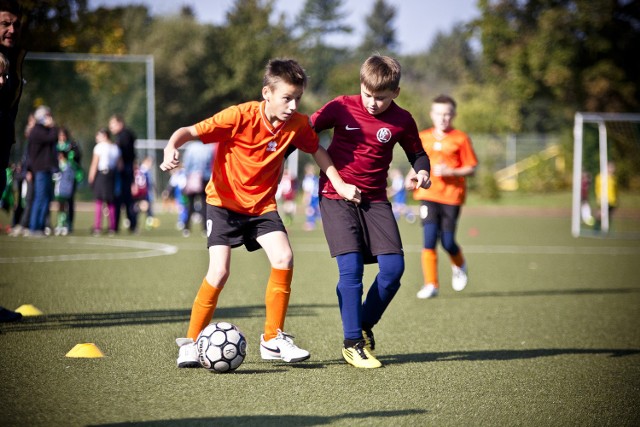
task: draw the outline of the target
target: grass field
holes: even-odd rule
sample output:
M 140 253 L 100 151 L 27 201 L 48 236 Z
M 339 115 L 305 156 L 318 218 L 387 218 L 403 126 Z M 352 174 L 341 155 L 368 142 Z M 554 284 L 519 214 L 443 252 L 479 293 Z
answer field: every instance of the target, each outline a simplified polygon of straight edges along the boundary
M 322 231 L 304 232 L 296 222 L 289 231 L 297 262 L 286 330 L 313 355 L 309 361 L 297 364 L 262 362 L 257 349 L 264 319 L 263 298 L 268 265 L 263 252 L 233 251 L 231 278 L 221 297 L 215 319 L 231 321 L 243 329 L 249 342 L 249 356 L 233 374 L 214 374 L 201 369 L 179 370 L 175 365 L 177 350 L 174 339 L 185 334 L 191 304 L 208 264 L 203 238 L 196 233 L 185 239 L 174 229 L 175 215 L 162 214 L 160 228 L 133 236 L 89 237 L 90 213 L 80 213 L 75 236 L 34 239 L 0 236 L 0 305 L 11 309 L 31 303 L 45 314 L 0 326 L 0 426 L 315 426 L 319 425 L 410 426 L 640 426 L 640 283 L 635 272 L 640 262 L 640 246 L 636 239 L 572 239 L 564 197 L 561 206 L 500 205 L 484 208 L 474 201 L 463 214 L 458 234 L 470 267 L 470 285 L 458 294 L 449 287 L 451 273 L 444 256 L 440 256 L 441 295 L 433 300 L 419 300 L 414 296 L 422 280 L 419 261 L 421 226 L 400 223 L 406 251 L 406 269 L 401 290 L 376 329 L 377 353 L 385 367 L 377 370 L 358 370 L 343 362 L 340 353 L 342 335 L 335 291 L 337 268 L 328 254 Z M 69 358 L 64 355 L 78 343 L 93 343 L 106 355 L 102 358 Z M 617 227 L 636 226 L 639 219 L 632 214 L 617 219 Z M 373 279 L 373 267 L 366 268 L 367 284 Z

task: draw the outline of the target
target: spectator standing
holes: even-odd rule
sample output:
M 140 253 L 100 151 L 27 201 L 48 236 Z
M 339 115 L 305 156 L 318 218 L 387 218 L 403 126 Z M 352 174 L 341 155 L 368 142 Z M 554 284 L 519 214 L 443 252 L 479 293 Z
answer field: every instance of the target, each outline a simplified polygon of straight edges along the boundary
M 303 227 L 305 231 L 311 231 L 315 229 L 317 221 L 320 219 L 319 196 L 319 177 L 316 172 L 315 167 L 312 163 L 305 164 L 305 175 L 302 181 L 303 199 L 303 204 L 305 211 L 305 222 Z
M 16 190 L 18 202 L 14 212 L 13 227 L 10 233 L 11 236 L 16 237 L 28 233 L 30 214 L 33 203 L 33 176 L 29 169 L 28 152 L 25 152 L 20 162 L 15 171 L 14 182 Z M 35 119 L 33 113 L 29 113 L 28 121 L 24 131 L 25 140 L 28 140 L 29 135 L 35 124 Z
M 22 90 L 23 81 L 22 76 L 22 64 L 26 52 L 19 47 L 22 13 L 17 1 L 13 0 L 0 0 L 0 54 L 10 63 L 3 69 L 3 83 L 0 92 L 0 172 L 4 172 L 8 166 L 12 146 L 15 142 L 15 121 Z M 0 322 L 15 321 L 21 319 L 22 314 L 0 307 Z M 0 173 L 0 195 L 6 187 L 6 173 Z
M 57 223 L 54 229 L 55 236 L 61 235 L 66 236 L 69 232 L 70 228 L 70 218 L 69 211 L 70 203 L 74 190 L 76 179 L 76 172 L 74 166 L 70 160 L 70 151 L 58 151 L 58 172 L 54 174 L 54 194 L 55 198 L 58 203 L 58 208 Z
M 56 148 L 58 137 L 58 130 L 55 125 L 50 108 L 46 106 L 39 106 L 34 113 L 36 124 L 30 132 L 28 138 L 28 149 L 29 170 L 33 175 L 34 195 L 29 224 L 29 235 L 38 237 L 44 235 L 46 220 L 53 194 L 52 181 L 53 172 L 58 170 Z
M 291 226 L 297 210 L 296 201 L 297 187 L 297 183 L 291 174 L 288 169 L 284 169 L 276 194 L 276 198 L 280 205 L 283 213 L 283 217 L 282 219 L 285 227 Z
M 615 163 L 610 161 L 607 165 L 606 178 L 606 186 L 602 192 L 604 181 L 602 174 L 598 173 L 595 179 L 594 188 L 597 205 L 597 209 L 595 217 L 595 230 L 601 230 L 602 214 L 601 206 L 603 206 L 602 196 L 605 195 L 607 205 L 606 206 L 608 214 L 609 226 L 609 231 L 611 228 L 612 216 L 618 205 L 618 186 L 615 174 Z
M 15 142 L 15 121 L 23 86 L 22 67 L 24 57 L 27 52 L 20 47 L 20 41 L 22 22 L 22 12 L 17 0 L 0 0 L 0 54 L 6 59 L 3 74 L 3 82 L 0 91 L 0 170 L 4 172 L 8 166 L 12 147 Z M 6 176 L 3 172 L 0 176 L 0 195 L 6 186 Z
M 84 178 L 84 172 L 81 166 L 81 151 L 79 146 L 71 137 L 69 130 L 64 127 L 60 127 L 58 134 L 57 150 L 66 154 L 66 161 L 72 169 L 75 175 L 74 178 L 70 196 L 66 202 L 67 212 L 67 224 L 69 233 L 73 232 L 73 228 L 75 213 L 75 197 L 78 184 L 81 183 Z
M 93 235 L 100 235 L 102 228 L 103 205 L 107 205 L 109 216 L 109 235 L 115 234 L 117 229 L 116 216 L 115 191 L 116 174 L 119 168 L 122 164 L 122 160 L 120 150 L 116 144 L 111 140 L 109 130 L 105 128 L 98 130 L 96 137 L 96 144 L 93 150 L 93 155 L 91 164 L 89 170 L 88 180 L 93 189 L 95 198 L 95 211 L 93 231 Z
M 119 229 L 121 211 L 124 207 L 128 223 L 129 232 L 134 233 L 137 231 L 137 216 L 135 210 L 135 204 L 131 192 L 131 188 L 134 181 L 135 146 L 136 136 L 130 129 L 126 127 L 123 117 L 118 114 L 113 114 L 109 121 L 109 129 L 112 134 L 114 141 L 120 150 L 122 158 L 122 169 L 117 173 L 116 182 L 115 216 L 116 224 L 116 233 Z
M 211 176 L 211 170 L 214 153 L 214 148 L 217 144 L 204 144 L 200 141 L 192 141 L 186 146 L 184 157 L 184 167 L 186 175 L 186 182 L 184 190 L 187 200 L 187 214 L 182 232 L 184 237 L 190 236 L 190 224 L 197 210 L 200 215 L 203 232 L 206 231 L 205 210 L 206 199 L 205 188 Z

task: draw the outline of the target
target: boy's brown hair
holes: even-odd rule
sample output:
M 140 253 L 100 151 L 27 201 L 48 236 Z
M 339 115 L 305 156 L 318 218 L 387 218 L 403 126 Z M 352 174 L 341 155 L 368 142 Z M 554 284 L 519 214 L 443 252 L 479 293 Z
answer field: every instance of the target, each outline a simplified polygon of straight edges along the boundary
M 454 112 L 456 110 L 457 106 L 455 100 L 451 97 L 447 95 L 441 94 L 434 98 L 432 102 L 434 104 L 450 104 L 453 108 Z
M 273 87 L 279 80 L 289 84 L 300 87 L 305 88 L 307 83 L 307 76 L 304 69 L 300 65 L 298 62 L 292 59 L 271 59 L 266 66 L 263 82 L 263 86 L 273 89 Z
M 397 60 L 388 56 L 374 55 L 368 58 L 361 67 L 360 72 L 360 81 L 369 91 L 378 92 L 388 90 L 393 91 L 398 90 L 401 76 L 401 66 Z

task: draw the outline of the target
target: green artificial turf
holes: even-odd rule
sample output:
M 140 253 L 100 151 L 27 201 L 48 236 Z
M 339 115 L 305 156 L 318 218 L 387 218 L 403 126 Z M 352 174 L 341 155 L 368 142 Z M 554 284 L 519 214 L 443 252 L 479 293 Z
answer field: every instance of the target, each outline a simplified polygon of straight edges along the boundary
M 322 230 L 304 232 L 299 217 L 289 230 L 295 257 L 295 272 L 286 330 L 296 336 L 295 342 L 312 353 L 310 361 L 294 364 L 261 361 L 258 347 L 264 321 L 263 301 L 269 265 L 263 252 L 232 251 L 231 277 L 221 297 L 215 319 L 233 322 L 245 332 L 249 346 L 247 359 L 234 374 L 214 374 L 201 369 L 177 369 L 175 338 L 185 335 L 191 304 L 209 262 L 204 240 L 197 232 L 184 239 L 175 228 L 175 214 L 162 214 L 160 227 L 135 236 L 89 237 L 90 212 L 80 212 L 75 236 L 31 239 L 0 236 L 0 305 L 12 309 L 29 303 L 45 314 L 0 326 L 0 426 L 309 426 L 326 425 L 373 426 L 637 426 L 640 422 L 640 287 L 636 268 L 640 263 L 640 248 L 636 239 L 571 238 L 569 217 L 562 215 L 482 212 L 470 208 L 463 216 L 457 235 L 469 263 L 470 286 L 456 294 L 450 287 L 451 270 L 442 251 L 439 264 L 442 287 L 439 298 L 419 301 L 415 295 L 422 281 L 420 267 L 421 225 L 400 223 L 406 250 L 406 268 L 402 287 L 375 331 L 381 370 L 359 370 L 343 362 L 340 352 L 342 335 L 336 295 L 337 267 L 328 254 Z M 78 343 L 93 343 L 106 355 L 102 359 L 69 358 L 64 355 Z M 372 281 L 376 270 L 370 265 L 365 272 L 366 284 Z

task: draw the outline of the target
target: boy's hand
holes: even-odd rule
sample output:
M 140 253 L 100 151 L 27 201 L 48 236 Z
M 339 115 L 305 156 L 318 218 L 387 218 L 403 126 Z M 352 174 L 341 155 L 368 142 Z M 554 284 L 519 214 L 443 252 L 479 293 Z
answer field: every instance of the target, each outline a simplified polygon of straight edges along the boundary
M 179 160 L 179 150 L 167 147 L 164 151 L 164 159 L 159 168 L 163 171 L 169 171 L 174 169 L 178 167 L 180 163 Z
M 352 202 L 358 205 L 361 201 L 361 191 L 355 185 L 344 183 L 338 186 L 340 188 L 335 188 L 338 194 L 346 201 Z
M 424 172 L 419 172 L 406 181 L 406 186 L 407 190 L 414 190 L 417 188 L 421 188 L 426 189 L 430 188 L 431 184 L 430 178 L 428 173 Z

